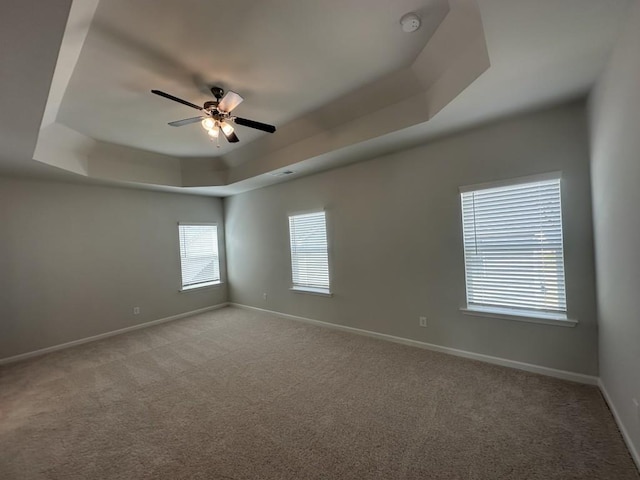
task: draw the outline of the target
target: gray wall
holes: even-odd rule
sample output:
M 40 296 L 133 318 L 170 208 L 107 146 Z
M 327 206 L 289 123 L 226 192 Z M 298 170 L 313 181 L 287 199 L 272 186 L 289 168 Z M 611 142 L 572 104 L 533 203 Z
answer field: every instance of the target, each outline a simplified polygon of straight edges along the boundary
M 224 246 L 222 203 L 220 199 L 125 189 L 0 178 L 0 358 L 6 357 L 225 302 L 227 294 L 226 285 L 185 293 L 178 292 L 181 283 L 177 221 L 219 222 L 220 248 Z M 140 306 L 142 314 L 133 316 L 133 306 Z
M 640 2 L 635 1 L 627 25 L 614 49 L 608 66 L 593 92 L 591 99 L 591 131 L 593 199 L 599 314 L 601 380 L 634 446 L 636 457 L 640 462 L 640 418 L 632 399 L 640 400 Z
M 597 374 L 597 342 L 587 127 L 584 105 L 580 103 L 519 117 L 447 138 L 425 146 L 225 199 L 230 296 L 233 302 L 470 351 L 586 374 Z M 465 316 L 458 311 L 466 302 L 458 186 L 559 170 L 563 171 L 563 197 L 568 314 L 580 322 L 575 329 L 487 318 Z M 287 213 L 324 207 L 327 211 L 333 298 L 291 292 Z M 418 327 L 418 315 L 428 316 L 428 328 Z

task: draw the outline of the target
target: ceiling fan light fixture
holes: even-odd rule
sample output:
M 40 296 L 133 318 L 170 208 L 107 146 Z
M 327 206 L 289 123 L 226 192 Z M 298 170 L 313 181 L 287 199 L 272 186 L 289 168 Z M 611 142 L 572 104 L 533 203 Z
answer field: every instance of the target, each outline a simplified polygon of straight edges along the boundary
M 216 126 L 214 126 L 214 127 L 208 130 L 208 135 L 212 137 L 213 138 L 218 138 L 219 134 L 219 128 Z
M 234 128 L 230 125 L 228 123 L 222 122 L 220 125 L 221 129 L 222 129 L 224 134 L 228 136 L 229 135 L 230 135 L 234 132 Z
M 204 129 L 209 131 L 215 127 L 215 121 L 211 118 L 204 118 L 201 123 Z

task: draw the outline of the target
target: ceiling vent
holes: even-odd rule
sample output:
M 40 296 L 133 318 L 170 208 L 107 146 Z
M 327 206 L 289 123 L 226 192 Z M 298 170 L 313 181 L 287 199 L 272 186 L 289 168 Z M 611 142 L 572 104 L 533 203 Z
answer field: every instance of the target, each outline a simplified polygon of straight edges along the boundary
M 275 177 L 282 177 L 294 174 L 296 172 L 289 170 L 284 170 L 286 171 L 273 172 L 269 175 L 271 175 Z

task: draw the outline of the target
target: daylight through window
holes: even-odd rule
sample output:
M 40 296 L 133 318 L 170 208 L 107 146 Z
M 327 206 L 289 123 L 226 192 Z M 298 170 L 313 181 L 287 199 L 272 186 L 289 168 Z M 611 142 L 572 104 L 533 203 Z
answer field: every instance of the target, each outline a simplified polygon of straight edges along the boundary
M 566 304 L 563 245 L 560 178 L 556 177 L 496 187 L 470 187 L 461 189 L 467 300 L 467 309 L 472 310 L 566 320 Z
M 299 290 L 321 293 L 329 293 L 330 287 L 325 211 L 289 216 L 292 280 L 292 289 Z
M 183 290 L 212 285 L 220 283 L 220 277 L 217 228 L 216 224 L 179 224 L 179 230 L 182 286 Z

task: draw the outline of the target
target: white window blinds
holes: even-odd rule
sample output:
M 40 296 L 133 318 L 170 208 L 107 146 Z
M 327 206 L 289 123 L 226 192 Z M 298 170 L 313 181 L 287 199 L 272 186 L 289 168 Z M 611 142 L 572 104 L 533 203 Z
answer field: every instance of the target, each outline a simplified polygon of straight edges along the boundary
M 329 276 L 327 242 L 325 211 L 291 216 L 289 221 L 293 289 L 300 289 L 317 290 L 323 292 L 329 292 L 330 284 Z
M 181 261 L 182 288 L 187 289 L 219 283 L 220 279 L 217 226 L 210 224 L 179 224 L 180 255 Z
M 461 189 L 467 298 L 469 309 L 545 317 L 566 318 L 566 305 L 562 226 L 560 178 L 554 178 L 513 185 L 479 189 Z

